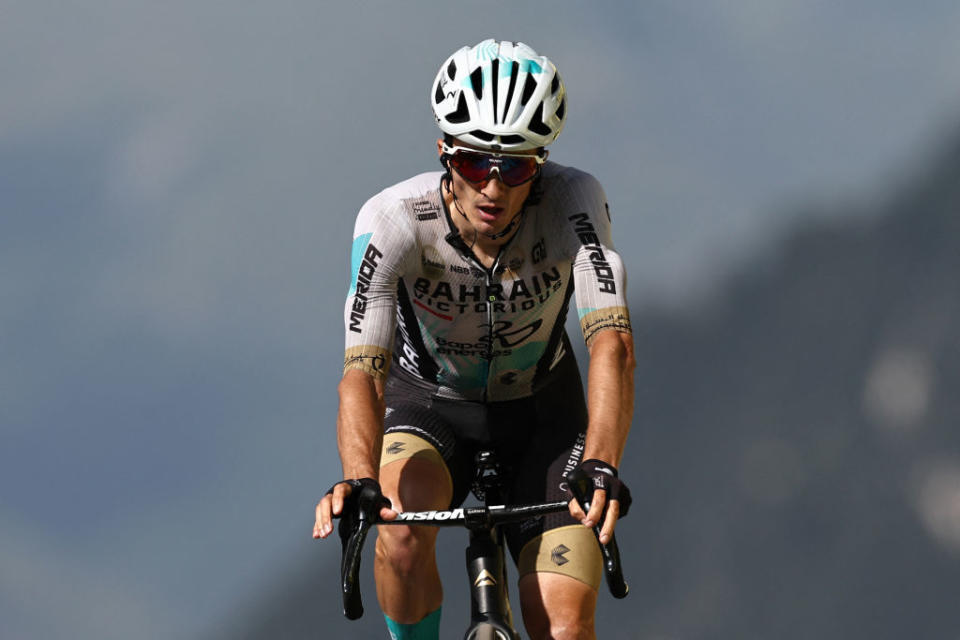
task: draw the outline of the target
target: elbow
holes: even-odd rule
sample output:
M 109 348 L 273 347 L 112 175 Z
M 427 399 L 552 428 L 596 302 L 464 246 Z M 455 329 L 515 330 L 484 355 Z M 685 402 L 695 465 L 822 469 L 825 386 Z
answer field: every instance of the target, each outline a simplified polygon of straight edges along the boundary
M 366 372 L 356 369 L 350 369 L 345 372 L 338 386 L 338 393 L 341 405 L 359 396 L 373 401 L 376 406 L 383 407 L 385 403 L 384 396 L 384 386 L 382 381 L 375 378 Z
M 598 357 L 611 360 L 627 375 L 632 376 L 636 365 L 633 338 L 632 334 L 618 331 L 608 330 L 597 334 L 589 348 L 591 359 Z

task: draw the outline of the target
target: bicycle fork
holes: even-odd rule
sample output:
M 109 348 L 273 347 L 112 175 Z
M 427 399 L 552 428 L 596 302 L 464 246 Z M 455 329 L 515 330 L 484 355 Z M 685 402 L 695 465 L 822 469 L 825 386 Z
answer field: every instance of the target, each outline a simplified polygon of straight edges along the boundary
M 470 640 L 481 637 L 480 630 L 486 626 L 488 635 L 482 637 L 507 640 L 520 640 L 520 636 L 514 629 L 505 572 L 504 546 L 493 536 L 503 536 L 499 531 L 492 529 L 471 529 L 466 554 L 467 571 L 471 586 L 471 614 L 472 624 L 465 636 L 465 640 Z M 490 627 L 498 633 L 494 635 L 490 633 Z

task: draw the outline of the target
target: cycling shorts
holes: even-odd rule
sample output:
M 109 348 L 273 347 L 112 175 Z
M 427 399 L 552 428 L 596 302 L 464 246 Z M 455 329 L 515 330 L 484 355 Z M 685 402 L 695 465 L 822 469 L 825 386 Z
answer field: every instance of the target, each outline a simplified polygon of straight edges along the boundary
M 476 477 L 475 457 L 478 451 L 493 451 L 500 466 L 503 499 L 506 504 L 525 504 L 569 499 L 564 478 L 582 459 L 587 421 L 587 412 L 580 375 L 572 354 L 556 365 L 559 375 L 534 396 L 499 402 L 481 403 L 437 397 L 416 379 L 398 370 L 391 371 L 385 387 L 386 412 L 382 464 L 414 456 L 426 455 L 445 464 L 453 486 L 452 508 L 460 506 L 467 497 Z M 504 532 L 509 550 L 522 575 L 534 571 L 549 571 L 570 575 L 597 588 L 602 570 L 600 554 L 593 533 L 564 512 L 506 526 Z

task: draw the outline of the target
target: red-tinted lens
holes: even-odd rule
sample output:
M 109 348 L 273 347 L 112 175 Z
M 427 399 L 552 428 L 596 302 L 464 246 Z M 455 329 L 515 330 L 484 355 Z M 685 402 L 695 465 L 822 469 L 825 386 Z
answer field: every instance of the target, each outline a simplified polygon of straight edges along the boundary
M 500 177 L 507 186 L 517 186 L 531 180 L 537 173 L 538 169 L 538 165 L 535 158 L 531 157 L 514 157 L 511 156 L 502 158 L 502 163 L 499 168 Z
M 535 157 L 509 156 L 502 156 L 498 157 L 488 154 L 457 151 L 451 158 L 451 164 L 466 181 L 477 183 L 488 179 L 493 169 L 497 169 L 501 180 L 508 186 L 517 186 L 531 180 L 538 173 L 538 165 Z
M 490 161 L 492 157 L 491 155 L 458 151 L 451 158 L 451 164 L 464 179 L 470 182 L 480 182 L 486 179 L 490 172 L 493 166 Z

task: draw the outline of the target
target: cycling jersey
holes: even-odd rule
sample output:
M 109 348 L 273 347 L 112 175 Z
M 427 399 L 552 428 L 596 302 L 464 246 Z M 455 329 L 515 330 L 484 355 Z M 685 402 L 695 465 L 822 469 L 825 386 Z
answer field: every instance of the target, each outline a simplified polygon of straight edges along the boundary
M 486 269 L 473 254 L 453 224 L 441 194 L 441 172 L 424 173 L 386 189 L 365 204 L 358 215 L 353 241 L 351 282 L 345 309 L 346 349 L 344 370 L 358 368 L 376 377 L 385 377 L 392 362 L 428 386 L 440 397 L 486 402 L 529 397 L 545 384 L 567 351 L 564 324 L 573 291 L 584 337 L 588 344 L 600 330 L 631 331 L 626 295 L 626 278 L 621 259 L 612 246 L 609 212 L 602 188 L 592 175 L 548 161 L 544 166 L 538 188 L 540 201 L 526 206 L 514 236 L 501 248 L 493 265 Z

